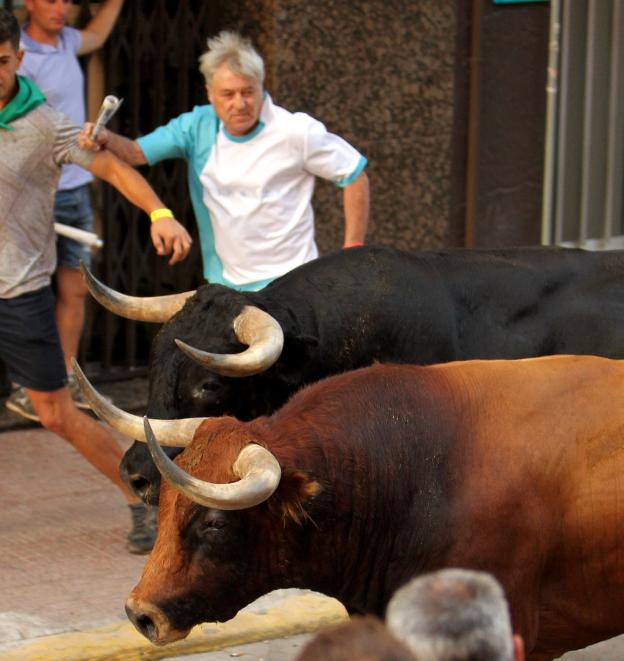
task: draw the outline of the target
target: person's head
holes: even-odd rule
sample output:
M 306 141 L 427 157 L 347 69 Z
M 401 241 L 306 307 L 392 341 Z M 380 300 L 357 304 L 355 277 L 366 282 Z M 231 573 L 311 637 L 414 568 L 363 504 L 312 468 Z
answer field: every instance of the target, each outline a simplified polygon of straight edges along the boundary
M 390 600 L 386 613 L 386 623 L 391 632 L 406 644 L 420 661 L 521 661 L 524 657 L 521 637 L 513 635 L 508 605 L 503 590 L 495 578 L 483 572 L 458 569 L 446 569 L 417 577 L 396 592 Z
M 38 30 L 51 35 L 57 35 L 67 23 L 68 15 L 72 4 L 71 0 L 25 0 L 24 5 L 29 15 L 29 22 Z
M 228 132 L 234 136 L 242 136 L 250 132 L 257 124 L 262 106 L 262 100 L 264 76 L 264 65 L 263 60 L 248 40 L 233 32 L 225 31 L 207 41 L 208 49 L 199 59 L 201 72 L 205 79 L 208 98 L 216 113 Z
M 16 78 L 16 74 L 21 62 L 23 55 L 23 51 L 19 49 L 20 39 L 20 30 L 19 25 L 14 15 L 9 11 L 0 7 L 0 107 L 2 107 L 13 97 L 15 90 Z
M 298 656 L 296 661 L 316 661 L 320 658 L 324 661 L 414 661 L 414 657 L 404 644 L 394 637 L 379 619 L 369 616 L 364 617 L 355 617 L 348 621 L 321 631 L 308 641 Z

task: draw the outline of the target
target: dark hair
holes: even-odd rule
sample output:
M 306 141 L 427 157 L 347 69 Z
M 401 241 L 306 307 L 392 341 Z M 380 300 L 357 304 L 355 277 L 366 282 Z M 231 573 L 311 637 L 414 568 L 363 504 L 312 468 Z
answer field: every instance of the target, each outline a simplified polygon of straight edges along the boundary
M 20 30 L 18 22 L 15 16 L 9 11 L 4 8 L 0 8 L 0 43 L 10 42 L 15 51 L 19 50 L 20 38 Z
M 296 661 L 316 661 L 320 659 L 324 661 L 416 661 L 410 650 L 387 630 L 382 621 L 372 616 L 355 616 L 351 620 L 321 631 L 304 646 Z

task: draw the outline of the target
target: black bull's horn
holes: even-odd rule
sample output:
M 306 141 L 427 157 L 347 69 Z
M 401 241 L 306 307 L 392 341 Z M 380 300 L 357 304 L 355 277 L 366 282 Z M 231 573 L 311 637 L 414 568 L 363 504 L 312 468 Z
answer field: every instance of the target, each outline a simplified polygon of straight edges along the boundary
M 283 330 L 278 322 L 269 314 L 254 306 L 245 306 L 241 312 L 233 321 L 233 329 L 238 341 L 249 346 L 246 350 L 235 354 L 219 354 L 202 351 L 176 339 L 177 346 L 196 362 L 210 370 L 223 376 L 238 377 L 249 376 L 263 372 L 276 362 L 281 354 L 284 342 Z M 116 314 L 133 320 L 162 323 L 166 322 L 183 307 L 186 301 L 195 291 L 186 292 L 174 295 L 154 297 L 134 297 L 121 294 L 107 287 L 93 276 L 85 266 L 81 265 L 82 272 L 91 294 L 103 307 Z
M 96 414 L 117 430 L 124 434 L 147 443 L 154 462 L 166 481 L 190 499 L 204 506 L 227 510 L 236 510 L 250 508 L 268 499 L 278 487 L 281 477 L 281 468 L 277 460 L 270 451 L 254 443 L 250 443 L 242 449 L 232 467 L 232 472 L 241 480 L 225 484 L 215 484 L 195 478 L 173 463 L 163 451 L 159 444 L 184 447 L 190 443 L 198 427 L 207 418 L 194 418 L 175 420 L 152 420 L 151 424 L 147 419 L 129 414 L 114 406 L 96 392 L 74 359 L 73 367 L 83 395 Z M 160 442 L 155 439 L 152 424 L 160 436 Z
M 167 321 L 182 308 L 188 298 L 194 294 L 195 290 L 172 295 L 149 297 L 135 297 L 122 294 L 111 289 L 96 279 L 82 263 L 81 270 L 91 294 L 103 307 L 118 315 L 132 320 L 159 323 L 163 323 Z
M 277 460 L 269 450 L 254 443 L 247 444 L 240 452 L 232 467 L 232 471 L 240 480 L 232 483 L 218 484 L 201 480 L 187 473 L 173 462 L 163 451 L 155 437 L 147 417 L 144 420 L 145 435 L 152 458 L 163 478 L 173 487 L 191 500 L 203 506 L 226 510 L 239 510 L 249 508 L 259 504 L 268 499 L 278 487 L 281 477 L 281 468 Z
M 269 314 L 254 306 L 245 306 L 239 315 L 234 319 L 233 329 L 239 342 L 248 345 L 247 349 L 239 353 L 229 354 L 218 354 L 199 350 L 178 339 L 175 340 L 177 346 L 193 360 L 211 371 L 223 376 L 242 377 L 249 376 L 263 372 L 275 363 L 281 355 L 284 342 L 284 335 L 280 324 Z
M 130 414 L 116 407 L 97 392 L 89 382 L 76 361 L 72 360 L 74 372 L 84 398 L 98 416 L 122 434 L 133 439 L 146 442 L 143 421 L 141 417 Z M 186 447 L 191 441 L 197 428 L 207 418 L 187 418 L 178 420 L 153 420 L 152 423 L 163 444 L 175 447 Z

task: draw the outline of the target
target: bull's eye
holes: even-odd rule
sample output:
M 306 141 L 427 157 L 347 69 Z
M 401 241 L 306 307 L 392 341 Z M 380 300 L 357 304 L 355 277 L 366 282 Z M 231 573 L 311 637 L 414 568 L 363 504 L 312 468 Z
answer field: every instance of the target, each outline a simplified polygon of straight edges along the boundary
M 228 525 L 228 521 L 226 517 L 220 514 L 216 514 L 210 513 L 199 523 L 198 528 L 199 535 L 213 535 L 223 530 Z
M 190 394 L 193 398 L 200 401 L 209 400 L 214 400 L 221 390 L 221 386 L 219 382 L 212 379 L 198 382 L 191 388 Z

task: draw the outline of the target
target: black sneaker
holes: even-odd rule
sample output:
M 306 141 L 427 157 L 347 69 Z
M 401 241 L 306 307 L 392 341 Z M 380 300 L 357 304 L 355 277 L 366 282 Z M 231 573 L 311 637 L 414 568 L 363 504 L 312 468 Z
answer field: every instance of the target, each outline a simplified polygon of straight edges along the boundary
M 5 403 L 6 408 L 15 413 L 23 417 L 36 422 L 41 422 L 33 407 L 30 398 L 23 387 L 18 387 L 11 392 Z
M 127 537 L 126 547 L 129 552 L 135 554 L 146 554 L 150 552 L 154 545 L 157 533 L 156 521 L 157 513 L 157 508 L 147 506 L 141 503 L 129 505 L 132 518 L 132 528 Z

